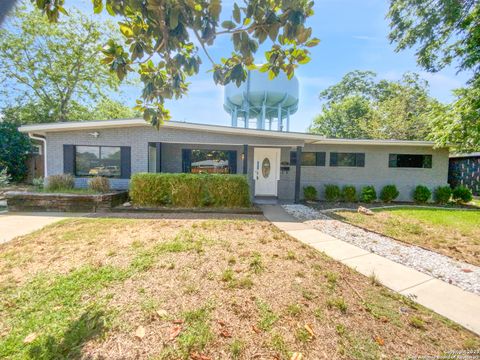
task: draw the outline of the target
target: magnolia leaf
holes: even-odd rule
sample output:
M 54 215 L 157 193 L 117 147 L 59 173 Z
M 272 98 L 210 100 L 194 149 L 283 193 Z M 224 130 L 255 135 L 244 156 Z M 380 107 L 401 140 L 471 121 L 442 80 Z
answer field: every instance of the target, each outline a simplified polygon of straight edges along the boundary
M 319 44 L 320 40 L 318 38 L 314 38 L 312 39 L 311 39 L 304 44 L 308 47 L 313 47 Z
M 237 3 L 234 3 L 233 16 L 235 22 L 240 23 L 241 21 L 241 15 L 239 5 L 238 7 Z
M 92 1 L 94 8 L 94 13 L 97 14 L 101 13 L 103 9 L 103 0 L 92 0 Z
M 221 25 L 224 28 L 230 30 L 235 28 L 236 26 L 234 22 L 227 20 L 228 21 L 223 21 Z
M 135 337 L 136 337 L 141 340 L 142 339 L 144 338 L 146 331 L 145 333 L 145 329 L 144 327 L 140 325 L 140 327 L 139 325 L 135 332 Z
M 129 37 L 133 36 L 133 32 L 131 28 L 127 25 L 123 23 L 120 23 L 120 30 L 125 37 Z

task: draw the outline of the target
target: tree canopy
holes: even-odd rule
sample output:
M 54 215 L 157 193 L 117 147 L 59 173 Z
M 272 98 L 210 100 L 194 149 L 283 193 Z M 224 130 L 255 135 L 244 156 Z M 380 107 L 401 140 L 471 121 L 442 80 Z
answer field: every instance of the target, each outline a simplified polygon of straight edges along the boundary
M 2 85 L 0 92 L 3 102 L 4 119 L 25 123 L 45 122 L 73 120 L 89 120 L 99 114 L 98 106 L 107 104 L 111 105 L 114 101 L 106 98 L 106 91 L 117 90 L 118 84 L 116 77 L 100 63 L 101 51 L 99 44 L 106 40 L 110 27 L 105 23 L 91 20 L 77 11 L 72 10 L 69 17 L 57 24 L 52 24 L 39 12 L 21 5 L 13 11 L 4 27 L 0 31 L 0 81 Z M 117 102 L 116 107 L 118 111 L 129 116 L 135 114 L 131 109 Z M 110 116 L 118 117 L 110 112 Z
M 31 144 L 29 138 L 25 134 L 18 132 L 16 124 L 9 122 L 2 121 L 0 124 L 0 171 L 6 169 L 8 174 L 13 181 L 19 181 L 23 179 L 27 171 L 26 161 L 28 152 L 31 148 Z
M 410 48 L 416 48 L 417 63 L 428 71 L 435 72 L 449 65 L 455 65 L 459 71 L 465 71 L 472 75 L 466 87 L 455 91 L 455 101 L 447 107 L 446 111 L 438 112 L 433 123 L 431 139 L 435 140 L 439 146 L 450 144 L 454 145 L 457 151 L 480 151 L 480 0 L 465 0 L 459 1 L 443 0 L 420 1 L 416 0 L 391 0 L 388 16 L 390 20 L 391 31 L 389 37 L 392 42 L 396 43 L 398 51 Z
M 317 133 L 336 138 L 358 138 L 414 140 L 425 140 L 430 132 L 430 124 L 432 116 L 443 106 L 428 95 L 428 85 L 426 81 L 421 80 L 417 74 L 406 73 L 400 81 L 376 80 L 376 73 L 369 71 L 352 71 L 344 76 L 340 82 L 326 89 L 320 93 L 320 99 L 324 101 L 321 113 L 314 120 L 310 128 L 311 132 Z
M 211 64 L 211 69 L 215 83 L 224 85 L 231 82 L 239 84 L 246 79 L 246 70 L 255 68 L 254 57 L 260 45 L 268 39 L 273 43 L 265 55 L 266 63 L 259 69 L 268 73 L 271 78 L 275 77 L 280 71 L 284 71 L 289 77 L 293 76 L 296 66 L 310 61 L 308 48 L 317 45 L 319 40 L 312 37 L 312 28 L 306 26 L 306 20 L 313 15 L 313 1 L 299 0 L 288 0 L 276 1 L 266 0 L 234 1 L 232 12 L 222 19 L 222 0 L 131 0 L 127 1 L 93 0 L 94 13 L 106 12 L 110 15 L 122 18 L 117 25 L 125 44 L 111 38 L 103 50 L 104 57 L 103 62 L 122 80 L 129 72 L 137 71 L 144 86 L 141 97 L 137 102 L 136 109 L 142 111 L 146 120 L 157 126 L 170 118 L 169 112 L 164 105 L 165 100 L 180 98 L 188 92 L 188 77 L 198 73 L 201 62 L 199 51 L 203 50 Z M 61 15 L 65 17 L 64 0 L 44 1 L 32 0 L 46 15 L 53 22 L 59 21 Z M 213 59 L 207 49 L 222 35 L 230 36 L 233 43 L 233 52 L 227 57 L 220 59 Z

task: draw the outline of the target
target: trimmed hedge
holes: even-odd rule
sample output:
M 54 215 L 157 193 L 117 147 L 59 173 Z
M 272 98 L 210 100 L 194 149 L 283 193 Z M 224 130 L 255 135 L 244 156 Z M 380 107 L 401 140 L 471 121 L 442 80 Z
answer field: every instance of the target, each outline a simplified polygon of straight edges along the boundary
M 413 194 L 413 198 L 416 203 L 422 204 L 427 202 L 430 198 L 432 194 L 429 188 L 423 185 L 418 185 L 414 190 Z
M 307 201 L 316 201 L 318 193 L 315 187 L 310 185 L 308 186 L 303 187 L 304 199 Z
M 187 208 L 206 207 L 229 207 L 234 208 L 251 206 L 250 200 L 249 187 L 246 176 L 240 175 L 220 174 L 152 173 L 136 173 L 131 178 L 129 194 L 133 204 L 143 206 L 167 206 Z
M 434 199 L 437 204 L 447 204 L 449 201 L 451 197 L 452 193 L 452 189 L 448 185 L 446 186 L 440 186 L 434 189 Z
M 345 185 L 344 187 L 343 185 L 341 196 L 343 201 L 349 202 L 353 202 L 357 201 L 357 197 L 356 190 L 355 186 L 351 185 Z
M 360 200 L 360 201 L 366 203 L 370 203 L 376 200 L 377 198 L 377 196 L 376 191 L 374 186 L 365 186 L 361 189 Z
M 460 186 L 455 187 L 452 192 L 452 196 L 453 200 L 460 204 L 465 204 L 469 202 L 473 199 L 472 191 L 464 186 L 460 185 Z
M 328 201 L 336 201 L 340 200 L 341 194 L 341 192 L 339 186 L 334 184 L 326 184 L 325 187 L 325 199 Z

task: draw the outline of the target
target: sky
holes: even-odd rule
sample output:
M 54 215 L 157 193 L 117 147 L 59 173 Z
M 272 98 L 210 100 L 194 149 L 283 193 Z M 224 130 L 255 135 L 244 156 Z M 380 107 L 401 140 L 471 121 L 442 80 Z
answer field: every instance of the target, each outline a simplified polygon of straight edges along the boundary
M 452 100 L 451 90 L 462 86 L 467 79 L 466 74 L 456 74 L 455 68 L 448 68 L 434 74 L 426 72 L 416 65 L 414 50 L 395 52 L 395 46 L 388 41 L 389 25 L 386 16 L 389 0 L 315 0 L 314 16 L 308 19 L 307 25 L 313 27 L 313 35 L 321 40 L 319 45 L 311 49 L 311 62 L 300 66 L 296 71 L 300 86 L 299 105 L 298 110 L 291 118 L 290 131 L 306 131 L 312 120 L 321 110 L 321 102 L 317 96 L 323 89 L 338 82 L 347 72 L 354 70 L 374 70 L 380 79 L 397 80 L 407 71 L 416 72 L 429 82 L 432 96 L 443 102 L 448 102 Z M 182 99 L 168 102 L 167 106 L 171 112 L 172 120 L 222 125 L 230 125 L 230 116 L 223 109 L 223 87 L 214 84 L 210 71 L 211 65 L 202 53 L 203 62 L 199 74 L 189 80 L 191 82 L 189 94 Z M 217 60 L 230 54 L 232 46 L 228 35 L 219 38 L 209 50 L 213 58 Z M 122 93 L 113 95 L 132 107 L 141 92 L 141 84 L 134 86 L 123 87 Z M 92 13 L 91 0 L 77 0 L 75 4 L 88 13 Z M 223 21 L 231 13 L 232 1 L 223 1 Z M 257 53 L 256 62 L 263 63 L 265 45 Z

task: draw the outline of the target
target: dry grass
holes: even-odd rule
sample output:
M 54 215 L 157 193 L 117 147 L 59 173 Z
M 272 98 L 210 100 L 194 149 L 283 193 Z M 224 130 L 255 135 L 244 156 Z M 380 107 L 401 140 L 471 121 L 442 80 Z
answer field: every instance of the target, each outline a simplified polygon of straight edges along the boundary
M 303 353 L 305 359 L 359 359 L 402 358 L 415 355 L 438 355 L 447 350 L 479 347 L 479 338 L 456 325 L 392 292 L 287 236 L 259 217 L 251 220 L 167 220 L 75 219 L 59 223 L 0 247 L 0 357 L 19 359 L 30 357 L 41 358 L 176 359 L 180 358 L 243 359 L 288 359 L 293 351 Z M 37 336 L 31 343 L 23 344 L 25 337 L 32 333 Z M 170 341 L 173 332 L 179 329 L 180 333 Z
M 367 216 L 354 212 L 343 211 L 335 213 L 336 217 L 342 220 L 391 237 L 409 244 L 418 245 L 461 261 L 480 266 L 480 211 L 433 209 L 406 209 L 373 209 L 375 216 Z

